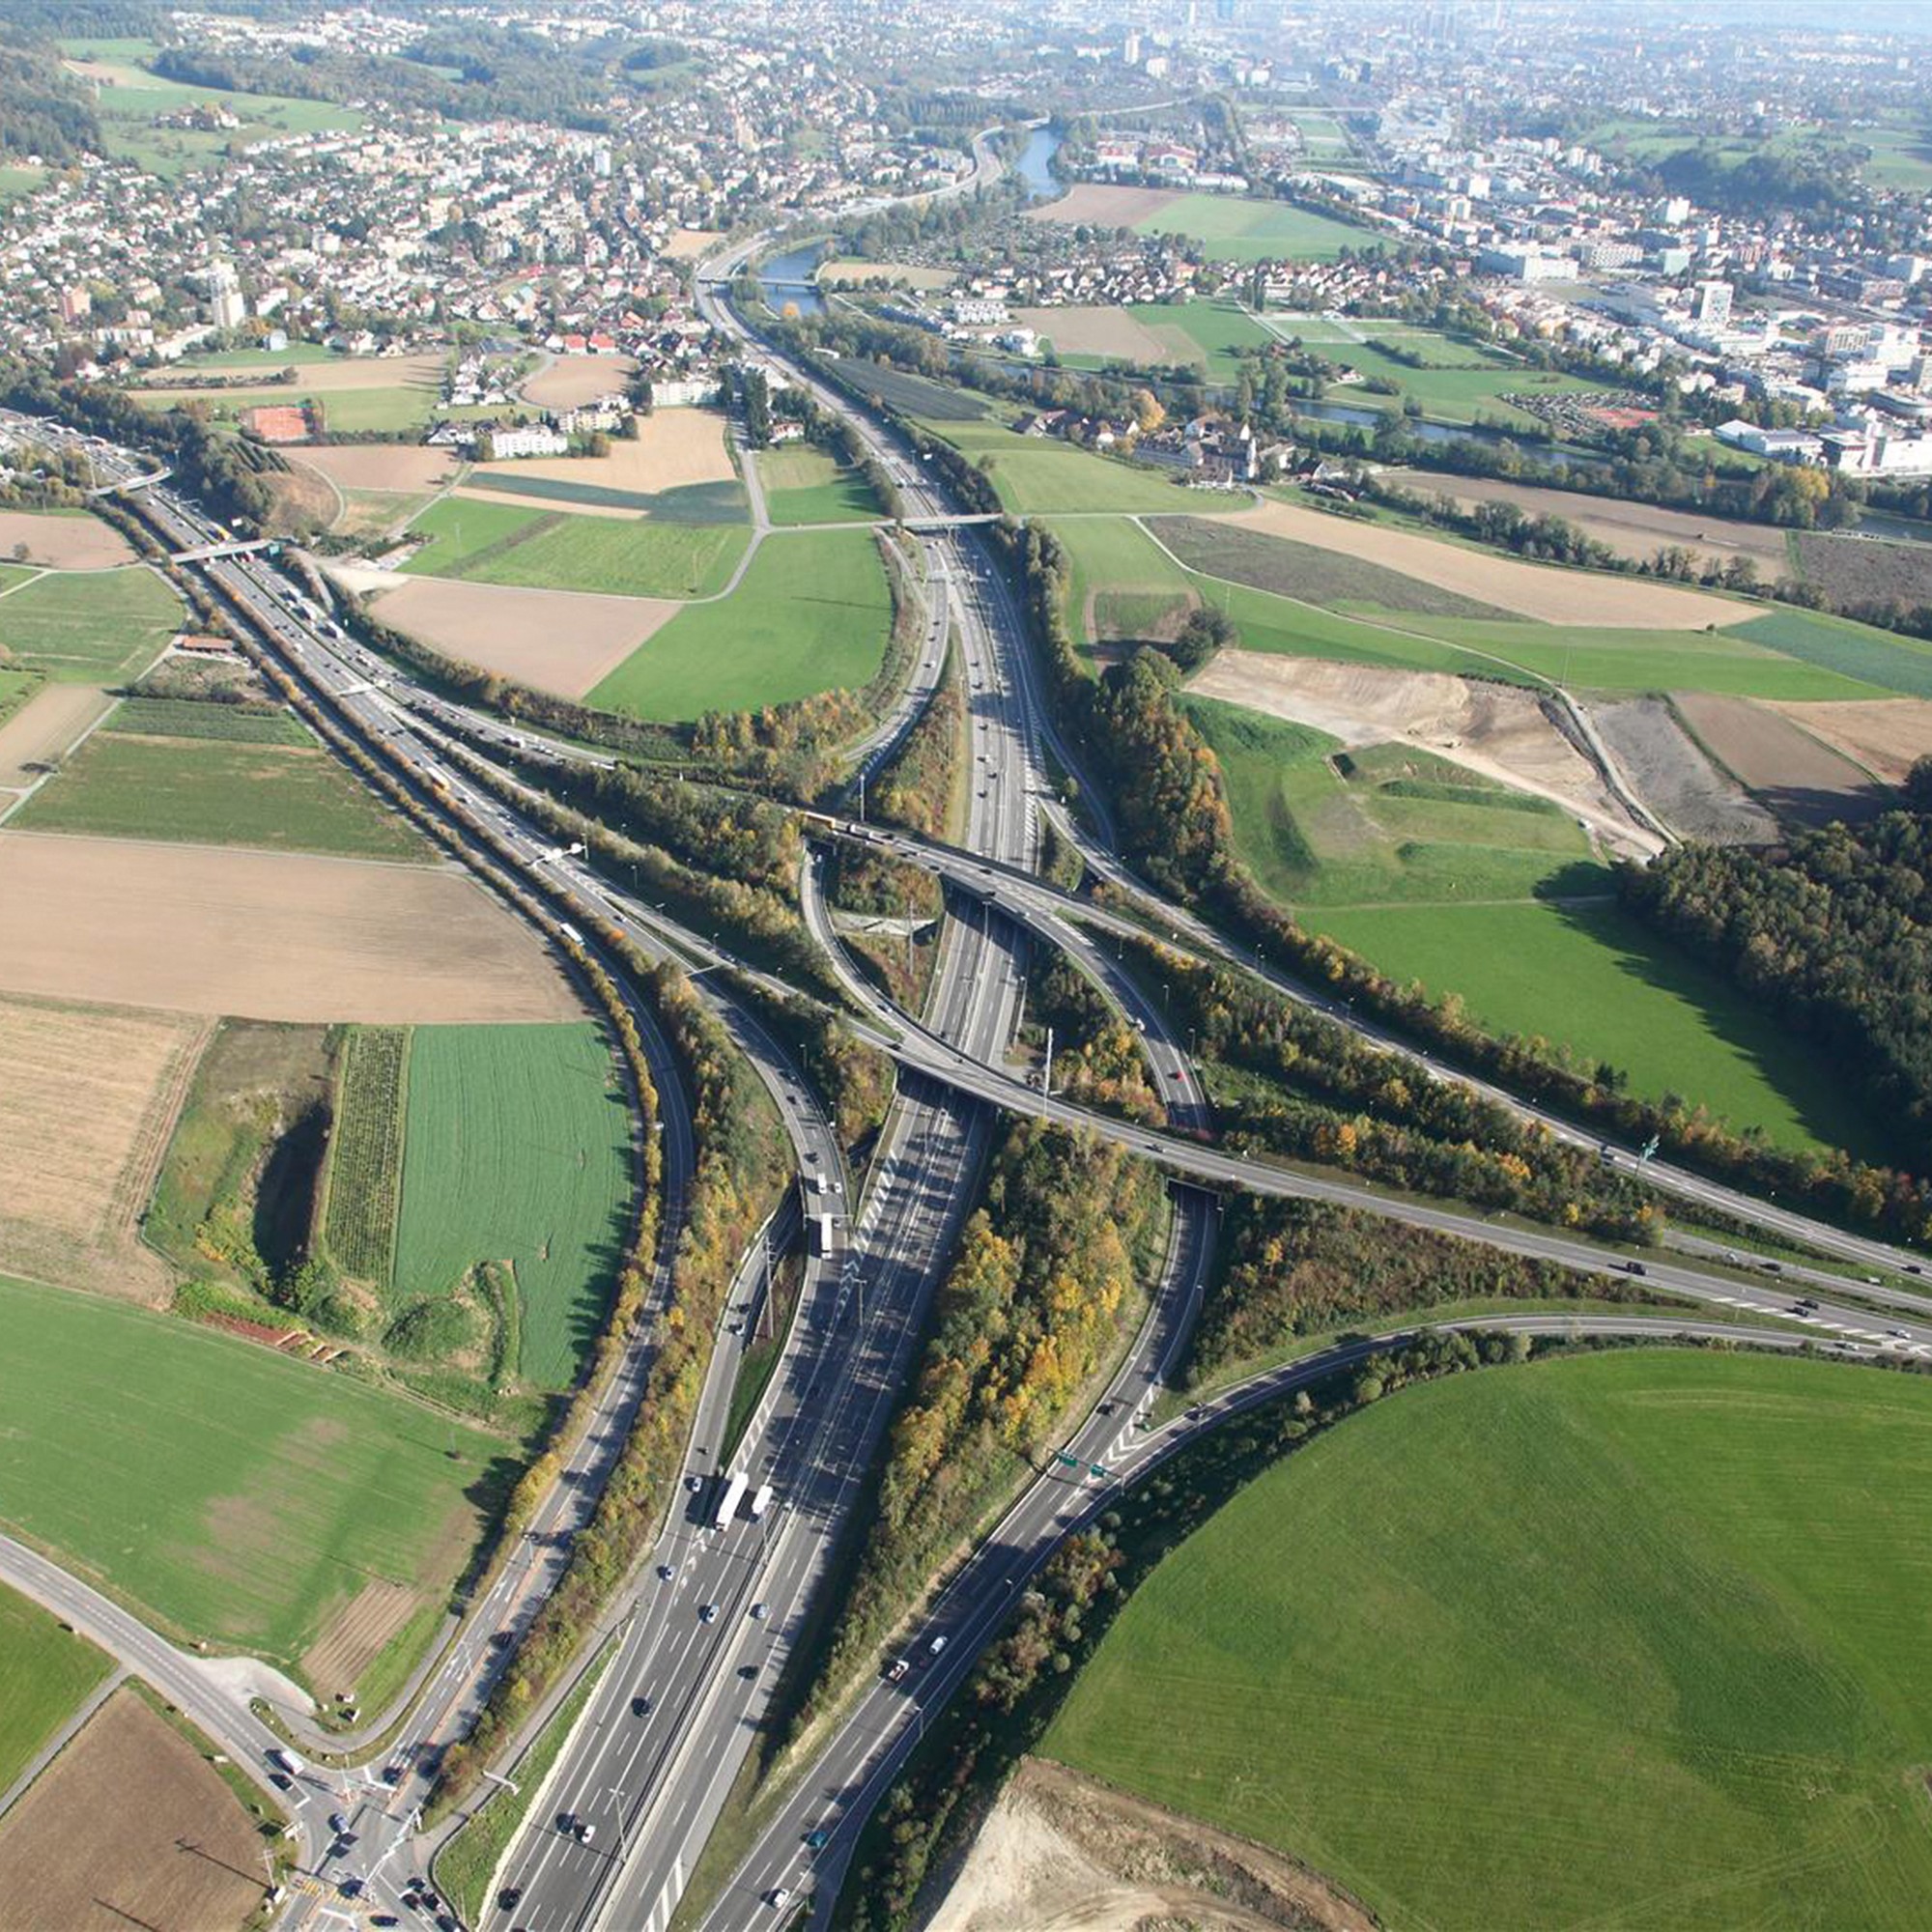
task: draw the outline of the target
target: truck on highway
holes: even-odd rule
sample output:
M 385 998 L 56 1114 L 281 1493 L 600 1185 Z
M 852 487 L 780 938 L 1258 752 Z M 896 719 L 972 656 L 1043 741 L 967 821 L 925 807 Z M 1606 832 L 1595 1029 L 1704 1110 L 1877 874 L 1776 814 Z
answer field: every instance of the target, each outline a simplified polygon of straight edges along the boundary
M 277 1746 L 270 1748 L 266 1754 L 270 1762 L 292 1776 L 300 1776 L 305 1768 L 304 1763 L 288 1748 Z
M 728 1476 L 714 1516 L 712 1528 L 723 1532 L 733 1520 L 749 1488 L 749 1477 L 745 1471 L 737 1471 Z
M 761 1520 L 770 1504 L 774 1493 L 773 1486 L 768 1482 L 760 1485 L 753 1496 L 750 1508 L 751 1519 L 755 1521 Z
M 834 1241 L 835 1216 L 828 1212 L 820 1212 L 810 1217 L 811 1250 L 813 1254 L 822 1257 L 832 1254 Z

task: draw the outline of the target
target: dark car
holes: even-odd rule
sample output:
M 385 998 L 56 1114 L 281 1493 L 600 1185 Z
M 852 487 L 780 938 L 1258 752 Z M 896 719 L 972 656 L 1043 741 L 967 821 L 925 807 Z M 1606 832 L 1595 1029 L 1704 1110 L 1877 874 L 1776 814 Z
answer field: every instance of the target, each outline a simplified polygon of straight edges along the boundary
M 498 1904 L 501 1909 L 507 1911 L 514 1909 L 523 1896 L 521 1888 L 512 1886 L 504 1889 L 498 1894 Z
M 648 1715 L 651 1708 L 649 1697 L 639 1695 L 633 1698 L 631 1705 L 632 1715 L 637 1718 L 642 1718 Z

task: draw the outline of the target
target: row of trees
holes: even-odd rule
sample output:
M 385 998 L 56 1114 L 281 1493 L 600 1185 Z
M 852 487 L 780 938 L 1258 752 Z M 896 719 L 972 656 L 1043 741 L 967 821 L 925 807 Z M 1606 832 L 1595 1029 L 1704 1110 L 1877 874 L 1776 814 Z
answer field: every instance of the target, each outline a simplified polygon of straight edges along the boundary
M 940 1560 L 1051 1441 L 1075 1396 L 1115 1350 L 1136 1298 L 1136 1255 L 1157 1228 L 1164 1196 L 1157 1175 L 1112 1141 L 1028 1121 L 1009 1125 L 992 1162 L 983 1205 L 969 1220 L 936 1303 L 918 1375 L 893 1424 L 871 1497 L 871 1528 L 840 1609 L 826 1663 L 798 1720 L 802 1725 L 877 1646 L 923 1590 Z

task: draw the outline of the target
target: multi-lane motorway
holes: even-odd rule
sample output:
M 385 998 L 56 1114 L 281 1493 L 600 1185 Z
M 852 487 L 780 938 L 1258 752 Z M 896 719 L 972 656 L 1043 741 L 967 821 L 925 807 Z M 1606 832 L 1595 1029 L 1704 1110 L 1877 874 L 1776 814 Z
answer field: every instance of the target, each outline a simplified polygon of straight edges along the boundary
M 932 866 L 956 886 L 930 1005 L 919 1025 L 855 980 L 907 1076 L 857 1204 L 823 1110 L 752 1012 L 720 983 L 706 991 L 778 1102 L 800 1162 L 806 1213 L 832 1212 L 834 1238 L 808 1258 L 797 1316 L 772 1382 L 740 1445 L 724 1442 L 724 1416 L 764 1264 L 748 1257 L 703 1396 L 678 1501 L 617 1636 L 618 1648 L 538 1807 L 503 1864 L 490 1926 L 653 1928 L 668 1922 L 769 1702 L 903 1381 L 924 1304 L 972 1189 L 994 1108 L 1032 1113 L 1121 1137 L 1181 1176 L 1211 1185 L 1329 1198 L 1589 1269 L 1625 1265 L 1585 1244 L 1494 1225 L 1218 1153 L 1192 1134 L 1207 1122 L 1199 1082 L 1151 1004 L 1093 936 L 1106 919 L 1033 876 L 1038 810 L 1052 804 L 1038 754 L 1039 715 L 1015 605 L 974 533 L 952 528 L 922 534 L 931 619 L 907 697 L 864 750 L 876 761 L 919 713 L 955 634 L 968 688 L 973 781 L 964 852 L 892 838 L 893 855 Z M 921 1669 L 867 1688 L 715 1905 L 710 1923 L 723 1929 L 766 1919 L 775 1890 L 830 1889 L 870 1799 L 929 1709 L 962 1675 L 1018 1582 L 1113 1482 L 1129 1477 L 1237 1401 L 1263 1400 L 1273 1385 L 1229 1393 L 1162 1430 L 1145 1428 L 1148 1408 L 1186 1334 L 1211 1245 L 1214 1204 L 1203 1187 L 1180 1185 L 1168 1260 L 1147 1321 L 1102 1403 L 1075 1427 L 1064 1450 L 1087 1473 L 1043 1475 L 947 1588 L 927 1632 L 952 1639 Z M 719 952 L 631 899 L 552 842 L 519 808 L 515 783 L 449 754 L 444 725 L 486 748 L 517 734 L 434 698 L 356 645 L 262 558 L 231 556 L 196 565 L 315 703 L 416 785 L 431 808 L 458 807 L 467 846 L 484 863 L 539 883 L 562 918 L 617 924 L 641 949 L 709 966 Z M 562 1560 L 559 1538 L 580 1521 L 622 1435 L 647 1356 L 641 1336 L 586 1436 L 578 1481 L 562 1486 L 449 1651 L 408 1726 L 401 1784 L 309 1770 L 292 1796 L 311 1867 L 378 1904 L 400 1905 L 418 1853 L 406 1763 L 464 1733 L 502 1655 L 488 1639 L 531 1615 Z M 1142 1028 L 1172 1132 L 1152 1132 L 1096 1117 L 1005 1071 L 1030 942 L 1063 945 Z M 1932 1301 L 1892 1292 L 1893 1322 L 1829 1300 L 1809 1317 L 1844 1347 L 1932 1352 Z M 1915 1259 L 1653 1167 L 1652 1177 L 1869 1266 L 1916 1267 Z M 1644 1264 L 1657 1288 L 1789 1317 L 1788 1294 L 1713 1270 L 1651 1258 Z M 853 417 L 918 519 L 947 510 L 902 449 L 814 383 L 820 403 Z M 667 1174 L 689 1172 L 689 1129 L 668 1053 L 639 1010 L 667 1118 Z M 148 514 L 180 549 L 220 534 L 165 488 L 144 493 Z M 247 1714 L 210 1709 L 206 1725 L 265 1776 L 264 1738 Z M 734 1468 L 771 1498 L 756 1518 L 714 1522 L 723 1475 Z M 1260 968 L 1184 912 L 1159 902 L 1155 912 L 1189 945 Z M 1093 838 L 1063 821 L 1094 866 L 1150 900 Z M 352 1799 L 354 1845 L 322 1831 L 321 1814 Z M 839 955 L 810 872 L 802 895 L 814 930 Z M 724 263 L 702 279 L 715 321 L 735 327 L 714 286 Z

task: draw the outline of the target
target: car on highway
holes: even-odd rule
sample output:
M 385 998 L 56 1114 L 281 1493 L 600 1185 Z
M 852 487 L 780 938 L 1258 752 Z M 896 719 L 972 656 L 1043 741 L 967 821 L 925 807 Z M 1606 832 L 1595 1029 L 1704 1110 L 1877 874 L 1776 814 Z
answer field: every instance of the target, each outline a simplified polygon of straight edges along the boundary
M 349 1822 L 346 1816 L 339 1811 L 331 1814 L 328 1819 L 329 1830 L 339 1836 L 349 1831 Z
M 909 1667 L 909 1661 L 903 1657 L 895 1661 L 888 1668 L 885 1674 L 886 1682 L 896 1683 L 902 1681 L 907 1674 Z
M 668 1564 L 659 1564 L 657 1573 L 660 1580 L 668 1581 L 673 1578 L 674 1573 L 672 1566 Z
M 753 1620 L 763 1621 L 767 1614 L 767 1605 L 763 1602 L 757 1602 L 752 1605 L 750 1614 Z
M 804 1836 L 804 1843 L 808 1850 L 815 1852 L 821 1849 L 829 1842 L 831 1834 L 828 1829 L 819 1828 L 808 1832 Z
M 700 1621 L 708 1625 L 716 1620 L 717 1613 L 717 1607 L 715 1604 L 708 1603 L 701 1605 L 698 1612 Z
M 928 1655 L 937 1656 L 945 1650 L 950 1638 L 945 1634 L 933 1636 L 928 1645 Z
M 498 1906 L 505 1911 L 513 1910 L 520 1902 L 523 1895 L 521 1888 L 511 1886 L 503 1889 L 498 1895 Z
M 789 1902 L 791 1895 L 789 1888 L 781 1886 L 772 1890 L 768 1898 L 768 1905 L 773 1911 L 782 1910 Z
M 631 1704 L 632 1715 L 637 1718 L 648 1717 L 651 1707 L 650 1699 L 642 1695 L 633 1697 Z

